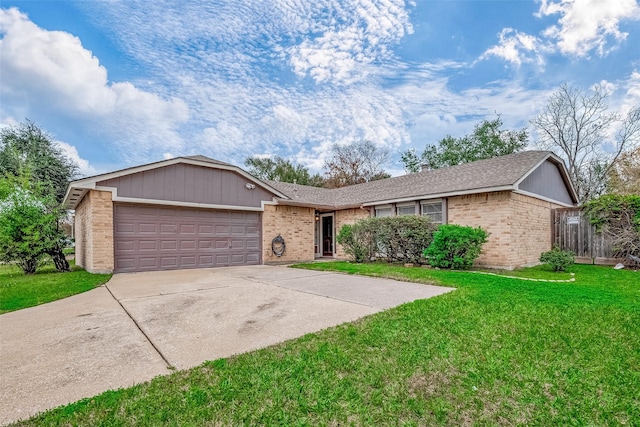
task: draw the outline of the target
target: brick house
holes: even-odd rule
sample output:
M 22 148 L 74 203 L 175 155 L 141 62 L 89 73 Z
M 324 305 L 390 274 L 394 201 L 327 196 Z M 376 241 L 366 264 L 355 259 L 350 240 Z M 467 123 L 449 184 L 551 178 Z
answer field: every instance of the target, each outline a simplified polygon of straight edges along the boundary
M 66 205 L 75 212 L 76 263 L 89 271 L 127 272 L 301 261 L 309 261 L 320 257 L 345 258 L 343 250 L 335 241 L 335 235 L 342 226 L 370 216 L 409 215 L 428 215 L 434 222 L 481 226 L 491 234 L 477 262 L 478 266 L 513 268 L 537 263 L 540 253 L 550 249 L 552 240 L 551 210 L 558 207 L 576 206 L 577 198 L 562 160 L 548 151 L 528 151 L 443 169 L 428 171 L 335 189 L 326 189 L 272 181 L 261 181 L 236 166 L 201 156 L 181 157 L 81 179 L 71 183 L 65 198 Z M 285 250 L 282 254 L 271 244 L 276 236 L 284 238 Z

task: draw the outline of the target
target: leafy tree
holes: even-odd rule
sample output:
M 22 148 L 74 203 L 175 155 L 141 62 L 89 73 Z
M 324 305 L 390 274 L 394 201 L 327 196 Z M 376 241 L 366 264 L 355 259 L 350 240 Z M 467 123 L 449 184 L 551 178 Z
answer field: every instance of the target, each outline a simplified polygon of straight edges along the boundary
M 604 236 L 606 241 L 610 242 L 614 251 L 614 256 L 625 258 L 630 256 L 640 257 L 640 195 L 636 194 L 625 195 L 613 194 L 608 194 L 590 200 L 585 203 L 585 212 L 591 223 L 596 227 L 596 231 Z
M 320 187 L 324 184 L 324 180 L 319 173 L 312 175 L 307 168 L 301 165 L 294 165 L 291 161 L 278 156 L 271 158 L 249 157 L 243 162 L 249 169 L 249 173 L 260 179 L 267 180 L 273 180 L 283 182 L 296 183 L 302 185 L 306 185 Z
M 542 112 L 531 122 L 538 132 L 539 144 L 544 148 L 559 152 L 567 163 L 569 174 L 576 189 L 580 201 L 584 202 L 601 194 L 606 190 L 610 174 L 623 154 L 636 146 L 640 140 L 640 106 L 635 106 L 625 115 L 609 111 L 607 103 L 610 94 L 604 86 L 598 85 L 588 90 L 564 84 L 551 96 Z M 605 145 L 612 147 L 606 151 Z
M 387 150 L 379 148 L 371 141 L 365 140 L 346 145 L 336 144 L 332 147 L 330 157 L 325 161 L 324 166 L 326 170 L 325 175 L 327 176 L 325 186 L 329 188 L 337 188 L 387 178 L 391 176 L 383 170 L 382 166 L 390 160 L 390 154 Z
M 66 211 L 61 205 L 68 183 L 77 175 L 78 167 L 74 162 L 65 156 L 55 144 L 52 136 L 41 129 L 30 120 L 18 125 L 0 129 L 0 178 L 4 178 L 3 190 L 0 200 L 10 200 L 4 204 L 3 221 L 0 227 L 2 229 L 5 247 L 9 252 L 8 257 L 25 256 L 20 262 L 26 272 L 30 272 L 37 260 L 45 254 L 50 255 L 59 271 L 69 271 L 69 265 L 62 251 L 65 241 L 60 222 Z M 26 205 L 10 202 L 16 194 L 25 195 L 30 202 Z M 31 251 L 23 251 L 24 245 L 31 245 Z M 20 211 L 24 214 L 22 220 L 18 221 Z M 38 205 L 42 207 L 41 211 L 37 210 Z M 32 238 L 37 240 L 28 243 Z
M 38 197 L 28 190 L 16 184 L 7 195 L 8 182 L 9 180 L 5 178 L 0 186 L 4 196 L 0 201 L 0 260 L 6 262 L 15 261 L 27 275 L 35 273 L 38 263 L 46 253 L 52 256 L 58 270 L 69 271 L 69 265 L 64 256 L 59 257 L 65 237 L 63 232 L 58 226 L 59 213 L 49 208 L 46 200 Z
M 28 176 L 31 183 L 40 183 L 38 189 L 44 197 L 53 196 L 58 203 L 63 200 L 68 184 L 77 174 L 78 166 L 71 160 L 65 156 L 55 144 L 52 136 L 41 129 L 29 120 L 16 126 L 7 127 L 0 130 L 0 176 Z
M 450 135 L 446 136 L 435 145 L 428 145 L 419 156 L 415 149 L 409 150 L 401 154 L 401 160 L 407 172 L 412 173 L 420 172 L 422 165 L 429 169 L 436 169 L 509 154 L 523 150 L 527 146 L 528 134 L 526 128 L 517 131 L 501 129 L 503 122 L 499 115 L 495 120 L 484 120 L 475 126 L 474 131 L 470 134 L 460 138 L 455 138 Z
M 613 193 L 626 195 L 633 194 L 640 195 L 640 146 L 634 150 L 623 153 L 618 160 L 610 172 L 609 179 L 609 191 Z

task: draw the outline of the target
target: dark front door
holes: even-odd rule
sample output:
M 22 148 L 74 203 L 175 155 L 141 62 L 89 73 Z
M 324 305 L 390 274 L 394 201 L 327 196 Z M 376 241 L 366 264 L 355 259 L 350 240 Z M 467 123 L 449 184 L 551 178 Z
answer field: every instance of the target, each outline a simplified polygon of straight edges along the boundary
M 322 256 L 333 256 L 334 251 L 333 248 L 333 216 L 323 216 L 322 219 Z

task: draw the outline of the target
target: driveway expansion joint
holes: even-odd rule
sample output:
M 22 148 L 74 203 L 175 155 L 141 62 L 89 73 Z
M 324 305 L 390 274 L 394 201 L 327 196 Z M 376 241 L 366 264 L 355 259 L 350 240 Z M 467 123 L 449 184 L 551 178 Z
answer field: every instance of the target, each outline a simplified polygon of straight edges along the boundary
M 135 319 L 130 313 L 124 306 L 119 299 L 115 297 L 115 296 L 105 283 L 105 287 L 111 296 L 120 306 L 128 317 L 129 317 L 136 327 L 149 343 L 161 358 L 167 366 L 167 370 L 175 370 L 175 367 L 160 350 L 156 345 L 141 327 Z

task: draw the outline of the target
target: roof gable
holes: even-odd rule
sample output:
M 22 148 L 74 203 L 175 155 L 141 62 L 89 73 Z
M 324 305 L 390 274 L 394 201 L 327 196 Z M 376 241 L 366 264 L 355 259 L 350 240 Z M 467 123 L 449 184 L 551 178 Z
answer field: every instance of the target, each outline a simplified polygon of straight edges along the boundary
M 197 156 L 179 157 L 129 168 L 107 173 L 84 178 L 73 181 L 69 184 L 63 203 L 66 206 L 71 209 L 75 208 L 89 190 L 98 187 L 100 183 L 110 182 L 116 179 L 174 165 L 183 164 L 205 167 L 206 168 L 226 170 L 238 174 L 251 183 L 280 198 L 287 199 L 287 195 L 275 188 L 247 173 L 247 172 L 236 166 L 203 156 L 199 155 Z

